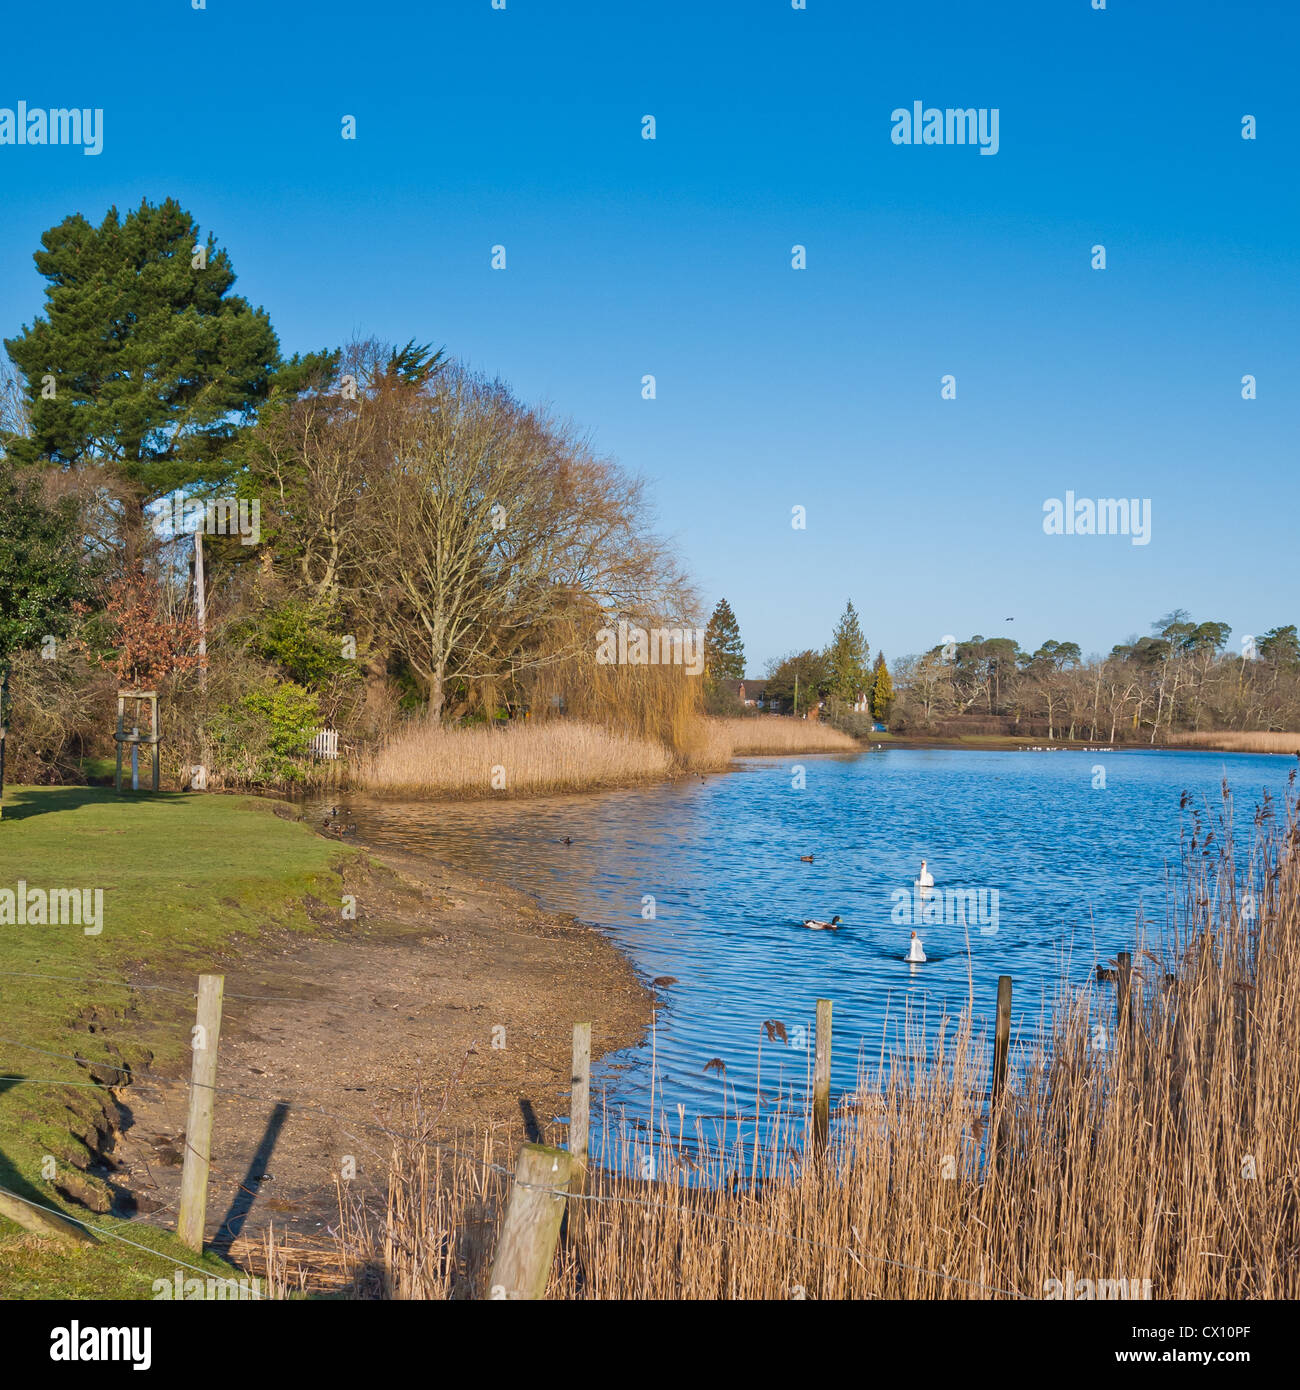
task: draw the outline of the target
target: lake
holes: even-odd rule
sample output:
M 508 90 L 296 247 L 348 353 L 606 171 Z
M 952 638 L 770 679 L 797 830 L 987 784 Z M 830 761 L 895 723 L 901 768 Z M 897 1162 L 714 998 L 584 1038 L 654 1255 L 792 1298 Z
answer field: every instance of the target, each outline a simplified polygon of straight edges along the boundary
M 685 1106 L 687 1134 L 697 1118 L 721 1113 L 722 1086 L 712 1059 L 725 1062 L 728 1110 L 752 1108 L 760 1030 L 765 1020 L 781 1020 L 790 1042 L 763 1045 L 763 1092 L 769 1096 L 778 1082 L 804 1087 L 817 997 L 833 999 L 835 1040 L 832 1099 L 854 1088 L 861 1058 L 870 1066 L 902 1048 L 901 1019 L 908 1004 L 929 1029 L 964 1006 L 973 983 L 977 1028 L 992 1025 L 998 975 L 1014 977 L 1013 1041 L 1032 1038 L 1063 985 L 1086 985 L 1098 964 L 1135 945 L 1137 913 L 1157 925 L 1165 920 L 1189 811 L 1179 812 L 1181 794 L 1214 812 L 1225 776 L 1236 798 L 1238 826 L 1250 830 L 1250 814 L 1266 790 L 1281 800 L 1293 758 L 1203 752 L 994 751 L 890 749 L 845 756 L 745 759 L 732 772 L 638 789 L 511 801 L 443 804 L 359 801 L 351 805 L 363 841 L 429 855 L 486 878 L 499 878 L 606 931 L 648 979 L 670 975 L 655 1039 L 656 1108 Z M 649 1114 L 650 1045 L 605 1058 L 593 1071 L 593 1099 L 640 1121 Z M 923 940 L 926 964 L 905 962 L 912 926 Z M 842 917 L 839 931 L 809 931 L 802 919 Z M 924 898 L 914 887 L 923 857 L 936 883 Z

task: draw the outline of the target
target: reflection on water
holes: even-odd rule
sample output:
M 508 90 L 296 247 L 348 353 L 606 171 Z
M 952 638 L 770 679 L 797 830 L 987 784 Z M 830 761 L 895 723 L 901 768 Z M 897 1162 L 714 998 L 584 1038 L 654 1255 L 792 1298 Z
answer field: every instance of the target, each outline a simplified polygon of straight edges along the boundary
M 900 1054 L 904 1005 L 930 1029 L 962 1008 L 972 985 L 979 1027 L 992 1021 L 998 974 L 1014 977 L 1014 1037 L 1032 1037 L 1063 979 L 1081 985 L 1100 963 L 1134 944 L 1136 913 L 1162 923 L 1179 851 L 1179 795 L 1188 789 L 1197 805 L 1216 806 L 1224 775 L 1238 798 L 1240 826 L 1264 789 L 1282 795 L 1291 759 L 1210 753 L 1092 752 L 1017 753 L 895 749 L 848 756 L 748 760 L 734 773 L 640 789 L 513 801 L 446 804 L 349 802 L 363 843 L 399 846 L 511 884 L 606 931 L 648 979 L 670 975 L 656 1036 L 656 1110 L 686 1107 L 686 1129 L 721 1110 L 722 1083 L 710 1060 L 724 1061 L 728 1110 L 750 1108 L 763 1021 L 781 1020 L 790 1042 L 763 1042 L 763 1092 L 805 1084 L 817 997 L 834 1000 L 833 1098 L 853 1088 L 860 1064 Z M 649 1114 L 650 1045 L 605 1060 L 593 1073 L 595 1092 L 636 1118 Z M 924 858 L 935 881 L 932 914 L 967 889 L 950 924 L 910 920 L 929 903 L 915 885 Z M 924 943 L 925 964 L 905 963 L 913 926 Z M 839 914 L 839 931 L 809 931 L 801 921 Z

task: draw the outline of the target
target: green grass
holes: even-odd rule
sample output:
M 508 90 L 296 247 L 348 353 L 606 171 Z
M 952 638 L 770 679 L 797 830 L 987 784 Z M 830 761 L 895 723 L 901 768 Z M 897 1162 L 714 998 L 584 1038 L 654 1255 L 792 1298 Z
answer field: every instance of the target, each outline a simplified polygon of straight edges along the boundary
M 274 804 L 249 798 L 174 794 L 122 796 L 101 788 L 7 788 L 0 825 L 0 890 L 15 890 L 20 879 L 31 888 L 104 888 L 103 925 L 97 936 L 74 926 L 0 924 L 0 1037 L 24 1043 L 0 1042 L 0 1185 L 17 1195 L 67 1212 L 165 1252 L 165 1261 L 113 1241 L 64 1253 L 0 1218 L 0 1297 L 149 1297 L 152 1280 L 170 1276 L 176 1257 L 218 1271 L 226 1267 L 214 1257 L 195 1257 L 157 1227 L 94 1213 L 60 1196 L 61 1184 L 96 1204 L 107 1193 L 102 1181 L 81 1171 L 107 1122 L 108 1096 L 82 1065 L 48 1053 L 75 1054 L 105 1067 L 154 1068 L 176 1075 L 185 1074 L 194 1003 L 187 991 L 203 971 L 221 972 L 242 945 L 266 930 L 312 931 L 305 899 L 338 902 L 342 890 L 339 865 L 354 852 L 315 836 L 305 825 L 276 816 Z M 131 993 L 109 982 L 140 975 L 179 989 Z M 52 1181 L 41 1176 L 49 1157 L 57 1167 Z

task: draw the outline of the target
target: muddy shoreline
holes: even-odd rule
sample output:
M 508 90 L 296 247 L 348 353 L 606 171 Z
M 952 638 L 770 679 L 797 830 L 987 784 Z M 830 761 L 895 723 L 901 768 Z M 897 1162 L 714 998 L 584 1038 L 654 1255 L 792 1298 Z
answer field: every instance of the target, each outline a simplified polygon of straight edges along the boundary
M 309 901 L 318 934 L 267 933 L 209 968 L 226 976 L 205 1241 L 238 1263 L 256 1265 L 268 1229 L 299 1251 L 329 1248 L 341 1190 L 381 1208 L 393 1135 L 420 1132 L 448 1145 L 480 1143 L 486 1130 L 516 1140 L 565 1141 L 573 1023 L 591 1021 L 594 1059 L 640 1042 L 650 1024 L 650 996 L 628 959 L 601 932 L 566 915 L 543 910 L 518 890 L 422 859 L 361 847 L 363 857 L 345 873 L 343 892 L 356 898 L 356 920 L 342 920 L 342 906 Z M 172 1225 L 178 1203 L 189 1078 L 145 1071 L 114 1092 L 125 1119 L 106 1158 L 123 1205 L 157 1224 Z

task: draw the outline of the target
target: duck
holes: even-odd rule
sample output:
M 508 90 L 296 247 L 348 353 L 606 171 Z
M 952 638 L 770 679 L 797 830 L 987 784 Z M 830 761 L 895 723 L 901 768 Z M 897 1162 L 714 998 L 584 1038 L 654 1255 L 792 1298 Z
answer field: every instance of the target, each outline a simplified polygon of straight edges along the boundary
M 927 959 L 923 949 L 923 945 L 916 932 L 912 930 L 909 950 L 906 960 L 913 963 L 924 963 Z
M 338 810 L 337 806 L 332 806 L 330 813 L 331 818 L 337 818 L 338 814 Z
M 806 928 L 814 930 L 836 930 L 841 922 L 841 916 L 835 915 L 830 921 L 826 921 L 817 919 L 805 919 L 802 925 Z
M 565 845 L 571 845 L 573 842 L 572 838 L 568 836 L 564 836 L 559 842 Z
M 800 862 L 810 863 L 814 863 L 814 854 L 800 856 Z

